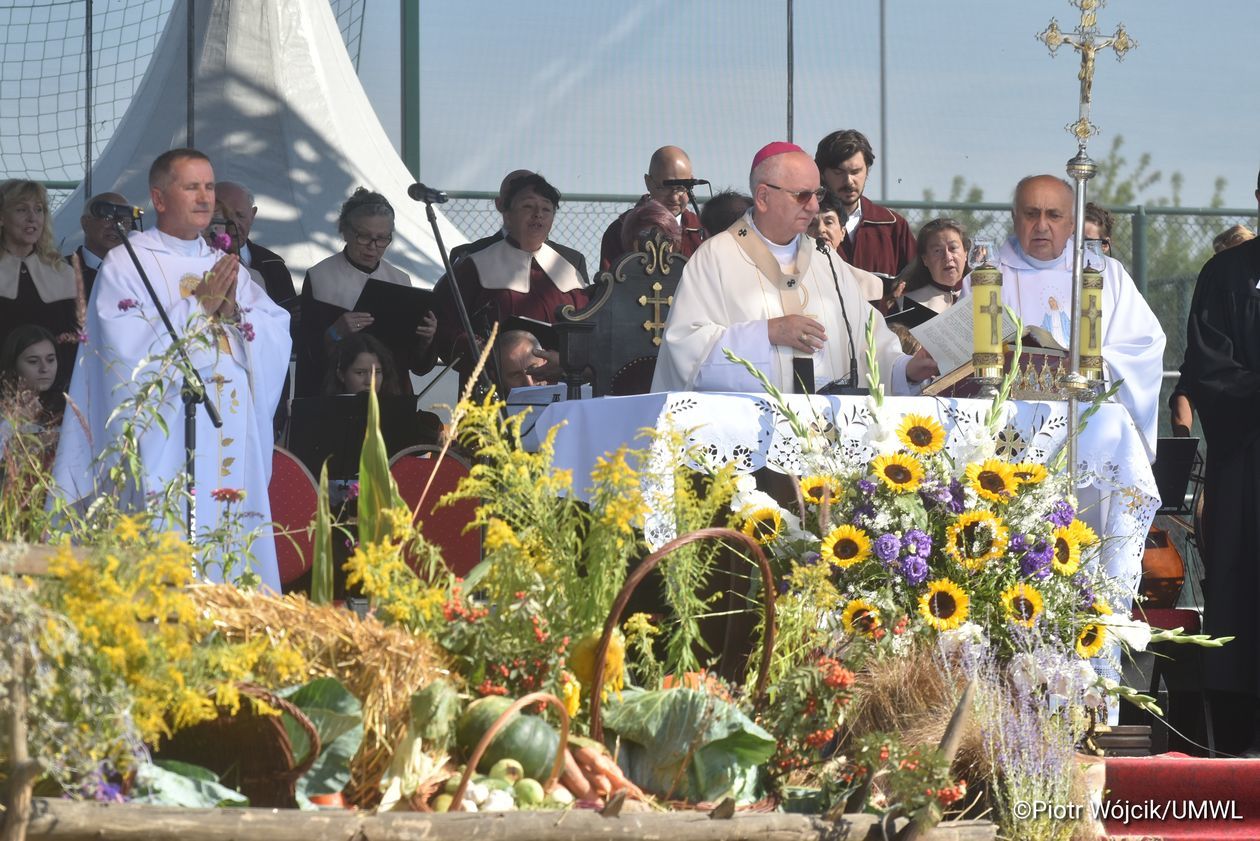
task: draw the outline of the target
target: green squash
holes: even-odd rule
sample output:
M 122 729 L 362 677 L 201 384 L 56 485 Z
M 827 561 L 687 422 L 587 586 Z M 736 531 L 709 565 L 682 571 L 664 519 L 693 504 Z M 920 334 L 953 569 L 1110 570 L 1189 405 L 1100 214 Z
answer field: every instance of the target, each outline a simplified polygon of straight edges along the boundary
M 478 763 L 478 770 L 485 774 L 502 759 L 511 758 L 520 763 L 527 777 L 541 780 L 548 778 L 559 749 L 559 732 L 538 716 L 514 713 L 508 724 L 500 731 Z M 457 723 L 456 739 L 459 746 L 467 757 L 491 726 L 513 703 L 512 699 L 499 696 L 488 696 L 471 703 Z

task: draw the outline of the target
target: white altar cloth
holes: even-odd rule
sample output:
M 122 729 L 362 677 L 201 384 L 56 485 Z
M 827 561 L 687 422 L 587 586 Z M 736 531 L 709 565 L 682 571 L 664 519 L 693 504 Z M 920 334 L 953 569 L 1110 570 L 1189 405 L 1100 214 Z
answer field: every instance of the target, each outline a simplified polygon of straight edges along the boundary
M 799 476 L 802 466 L 800 448 L 786 418 L 765 395 L 676 392 L 555 403 L 526 421 L 525 446 L 535 448 L 548 428 L 564 423 L 555 440 L 555 467 L 572 470 L 576 492 L 582 496 L 597 458 L 625 444 L 642 449 L 649 443 L 640 434 L 644 428 L 686 430 L 686 449 L 699 451 L 700 459 L 691 459 L 694 468 L 735 462 L 739 473 L 750 473 L 764 467 Z M 1158 491 L 1142 440 L 1125 407 L 1106 403 L 1088 422 L 1078 439 L 1076 484 L 1083 516 L 1103 537 L 1102 561 L 1111 573 L 1135 586 L 1146 535 L 1160 502 Z M 999 457 L 1047 463 L 1065 445 L 1068 430 L 1066 401 L 1034 402 L 1012 401 L 1006 405 L 1004 424 L 995 443 Z M 789 408 L 849 449 L 868 447 L 863 440 L 870 417 L 867 397 L 787 395 Z M 936 418 L 948 432 L 947 449 L 956 453 L 968 438 L 983 431 L 989 400 L 902 397 L 885 399 L 885 407 L 894 417 L 916 412 Z M 674 536 L 673 524 L 662 518 L 656 505 L 644 528 L 648 544 L 655 549 Z M 672 492 L 663 477 L 648 471 L 648 492 Z

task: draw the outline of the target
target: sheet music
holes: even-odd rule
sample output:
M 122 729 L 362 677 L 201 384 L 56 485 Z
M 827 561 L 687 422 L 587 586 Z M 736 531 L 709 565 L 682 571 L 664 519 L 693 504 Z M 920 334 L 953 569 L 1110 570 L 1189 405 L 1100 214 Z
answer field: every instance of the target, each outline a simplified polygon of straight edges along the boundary
M 955 305 L 925 322 L 910 329 L 911 334 L 917 339 L 937 363 L 939 370 L 943 373 L 948 373 L 971 361 L 973 346 L 973 314 L 970 298 L 964 298 Z M 1003 331 L 1004 341 L 1014 337 L 1016 329 L 1008 311 L 1003 309 Z

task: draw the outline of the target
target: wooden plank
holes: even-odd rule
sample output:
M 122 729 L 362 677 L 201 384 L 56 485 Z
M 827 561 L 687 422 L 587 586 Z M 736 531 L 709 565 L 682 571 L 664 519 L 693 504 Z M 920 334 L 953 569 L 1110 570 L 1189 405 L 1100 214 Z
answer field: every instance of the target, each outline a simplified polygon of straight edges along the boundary
M 344 811 L 305 812 L 263 809 L 187 809 L 78 802 L 57 799 L 35 798 L 27 838 L 57 841 L 151 841 L 155 838 L 177 838 L 181 841 L 234 841 L 245 838 L 265 838 L 269 841 L 352 841 L 366 838 L 372 841 L 452 841 L 465 838 L 480 841 L 584 841 L 588 839 L 669 839 L 673 841 L 859 841 L 874 837 L 876 818 L 870 815 L 846 816 L 834 825 L 815 816 L 787 814 L 738 814 L 730 820 L 711 820 L 705 812 L 627 813 L 608 819 L 592 811 L 425 814 L 392 812 L 380 816 Z M 932 841 L 993 841 L 997 827 L 983 820 L 943 824 L 926 837 Z
M 0 572 L 13 575 L 40 576 L 48 576 L 48 565 L 50 560 L 60 547 L 43 544 L 28 544 L 0 543 Z M 71 552 L 80 553 L 82 549 L 72 548 Z

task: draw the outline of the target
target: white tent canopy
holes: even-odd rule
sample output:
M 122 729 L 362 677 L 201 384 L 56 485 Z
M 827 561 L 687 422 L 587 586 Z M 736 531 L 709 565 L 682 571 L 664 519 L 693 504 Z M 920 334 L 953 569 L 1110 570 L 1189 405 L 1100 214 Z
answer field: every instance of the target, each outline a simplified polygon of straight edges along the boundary
M 405 190 L 413 179 L 385 133 L 350 62 L 329 4 L 307 0 L 204 0 L 194 5 L 196 33 L 194 145 L 210 157 L 218 179 L 240 181 L 253 191 L 259 211 L 252 238 L 283 255 L 299 282 L 308 268 L 343 247 L 335 224 L 340 205 L 359 185 L 385 194 L 397 213 L 395 237 L 386 257 L 424 287 L 431 285 L 442 274 L 441 259 L 422 205 L 409 200 Z M 115 191 L 150 211 L 146 174 L 153 159 L 169 148 L 186 145 L 186 0 L 177 0 L 144 78 L 124 116 L 93 169 L 93 192 Z M 56 235 L 68 244 L 82 240 L 78 220 L 86 200 L 81 185 L 63 204 L 54 219 Z M 439 214 L 441 234 L 448 247 L 465 241 L 465 237 Z

